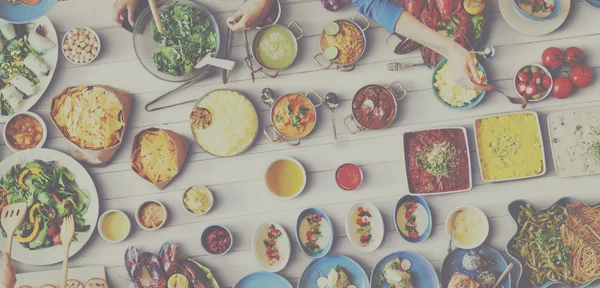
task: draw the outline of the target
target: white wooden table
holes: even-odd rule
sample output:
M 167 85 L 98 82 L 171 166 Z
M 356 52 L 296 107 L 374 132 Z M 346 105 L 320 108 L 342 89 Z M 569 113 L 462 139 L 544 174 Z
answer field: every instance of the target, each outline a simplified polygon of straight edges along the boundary
M 376 23 L 367 31 L 368 49 L 354 72 L 321 71 L 311 58 L 319 51 L 318 36 L 326 23 L 336 19 L 350 19 L 357 11 L 352 5 L 337 13 L 327 12 L 316 0 L 283 0 L 283 14 L 280 24 L 296 20 L 304 27 L 306 37 L 299 41 L 300 54 L 294 65 L 276 79 L 266 79 L 259 75 L 254 85 L 243 63 L 245 51 L 241 34 L 236 34 L 231 54 L 238 65 L 226 87 L 238 90 L 249 96 L 259 111 L 261 129 L 269 120 L 267 107 L 260 102 L 260 91 L 265 87 L 272 87 L 277 94 L 306 91 L 312 87 L 324 94 L 335 91 L 342 100 L 336 115 L 341 147 L 334 149 L 329 110 L 324 107 L 318 110 L 320 121 L 311 135 L 297 148 L 271 143 L 261 134 L 251 150 L 235 158 L 218 159 L 204 152 L 193 142 L 188 120 L 193 103 L 157 112 L 146 112 L 143 107 L 147 102 L 177 85 L 158 80 L 142 68 L 134 53 L 131 34 L 112 22 L 112 1 L 72 0 L 58 3 L 49 15 L 61 37 L 71 27 L 82 25 L 95 29 L 103 42 L 100 56 L 90 65 L 74 66 L 61 56 L 54 81 L 33 110 L 48 122 L 50 98 L 66 87 L 74 85 L 105 84 L 134 93 L 134 103 L 125 142 L 109 167 L 87 167 L 98 188 L 102 211 L 120 208 L 131 217 L 134 229 L 127 240 L 119 244 L 108 244 L 96 233 L 84 249 L 71 260 L 71 266 L 105 265 L 110 287 L 127 287 L 123 258 L 125 248 L 135 244 L 140 250 L 157 253 L 161 244 L 167 240 L 177 240 L 181 253 L 195 258 L 211 268 L 223 287 L 230 287 L 244 275 L 260 270 L 253 257 L 250 245 L 254 228 L 263 221 L 276 221 L 283 225 L 293 240 L 292 260 L 281 273 L 295 285 L 301 273 L 311 260 L 301 252 L 294 240 L 294 225 L 299 212 L 308 207 L 321 207 L 333 221 L 336 237 L 330 254 L 344 254 L 358 261 L 368 273 L 381 257 L 396 251 L 407 250 L 419 253 L 429 259 L 438 271 L 445 256 L 448 242 L 443 226 L 447 214 L 458 205 L 474 205 L 482 209 L 490 219 L 491 229 L 487 244 L 502 251 L 516 228 L 507 211 L 508 202 L 524 197 L 543 207 L 564 196 L 571 196 L 590 203 L 600 200 L 597 189 L 600 180 L 597 176 L 563 179 L 555 176 L 550 150 L 546 149 L 548 171 L 545 176 L 529 180 L 492 184 L 482 183 L 476 156 L 472 123 L 477 116 L 521 110 L 496 93 L 490 93 L 476 108 L 466 111 L 454 111 L 439 104 L 431 90 L 431 69 L 419 67 L 401 72 L 387 72 L 384 65 L 393 59 L 412 64 L 421 61 L 418 51 L 401 57 L 392 53 L 395 43 L 385 44 L 388 33 Z M 407 192 L 401 135 L 404 131 L 458 125 L 467 127 L 472 156 L 474 187 L 470 192 L 425 198 L 433 211 L 435 227 L 430 239 L 420 244 L 407 243 L 396 233 L 393 223 L 393 211 L 398 199 Z M 493 85 L 512 94 L 512 78 L 516 70 L 524 64 L 540 61 L 542 51 L 549 46 L 578 46 L 586 53 L 586 62 L 600 75 L 600 11 L 580 0 L 574 0 L 568 21 L 558 31 L 542 37 L 529 37 L 512 30 L 501 17 L 495 0 L 488 0 L 490 43 L 498 49 L 496 59 L 484 63 Z M 163 192 L 141 179 L 130 169 L 129 160 L 133 135 L 147 127 L 169 128 L 187 137 L 192 148 L 182 172 Z M 399 116 L 391 126 L 381 131 L 351 135 L 344 130 L 341 121 L 350 111 L 350 101 L 357 90 L 367 84 L 388 84 L 399 79 L 410 92 L 399 104 Z M 381 247 L 372 253 L 363 254 L 353 248 L 345 236 L 344 218 L 348 208 L 357 201 L 370 201 L 380 209 L 385 219 L 386 236 Z M 280 201 L 268 195 L 263 184 L 264 169 L 271 160 L 282 156 L 291 156 L 302 162 L 307 170 L 309 181 L 306 191 L 294 200 Z M 547 144 L 546 115 L 551 112 L 600 104 L 598 75 L 593 85 L 566 100 L 548 99 L 528 107 L 540 113 L 544 140 Z M 170 218 L 166 226 L 155 232 L 143 232 L 132 220 L 136 208 L 143 200 L 156 199 L 168 206 Z M 201 248 L 200 233 L 207 226 L 215 223 L 226 225 L 234 233 L 234 247 L 226 256 L 211 257 Z M 183 210 L 180 203 L 184 189 L 197 184 L 209 186 L 217 201 L 210 214 L 193 218 Z M 335 185 L 334 170 L 345 161 L 361 165 L 366 177 L 363 187 L 353 192 L 344 192 Z M 211 90 L 224 87 L 220 72 L 173 97 L 173 101 L 196 99 Z M 243 1 L 201 0 L 216 14 L 223 32 L 225 19 Z M 67 144 L 52 126 L 46 147 L 67 152 Z M 15 264 L 19 272 L 59 269 L 59 265 L 39 267 Z M 2 144 L 0 154 L 4 158 L 12 152 Z

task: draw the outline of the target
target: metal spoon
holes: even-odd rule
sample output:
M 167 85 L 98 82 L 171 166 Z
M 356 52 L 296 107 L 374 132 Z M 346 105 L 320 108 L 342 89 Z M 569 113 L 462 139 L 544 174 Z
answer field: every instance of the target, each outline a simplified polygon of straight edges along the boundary
M 332 113 L 332 123 L 334 135 L 335 143 L 336 147 L 338 147 L 338 142 L 336 129 L 335 120 L 335 115 L 334 110 L 338 107 L 339 103 L 339 101 L 338 97 L 335 93 L 331 92 L 326 95 L 325 100 L 326 103 Z
M 479 51 L 474 51 L 470 52 L 478 55 L 480 55 L 486 60 L 492 59 L 495 55 L 495 49 L 494 47 L 490 45 L 486 45 Z

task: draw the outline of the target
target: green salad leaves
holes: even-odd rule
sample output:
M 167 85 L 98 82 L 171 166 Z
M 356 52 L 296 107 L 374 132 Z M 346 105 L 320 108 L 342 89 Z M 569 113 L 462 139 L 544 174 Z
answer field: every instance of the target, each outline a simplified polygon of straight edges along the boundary
M 152 36 L 154 41 L 160 44 L 153 56 L 153 61 L 159 71 L 176 76 L 191 74 L 196 63 L 205 55 L 216 50 L 217 46 L 217 41 L 213 26 L 209 17 L 199 10 L 185 5 L 175 3 L 169 5 L 166 11 L 161 12 L 160 18 L 163 28 L 163 34 L 158 32 L 155 22 L 152 20 Z

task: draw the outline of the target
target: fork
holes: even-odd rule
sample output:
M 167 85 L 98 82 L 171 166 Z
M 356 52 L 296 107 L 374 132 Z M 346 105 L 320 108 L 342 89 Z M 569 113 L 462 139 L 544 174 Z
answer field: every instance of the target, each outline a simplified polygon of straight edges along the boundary
M 14 235 L 16 230 L 23 220 L 26 214 L 27 210 L 27 203 L 22 202 L 20 203 L 12 204 L 5 207 L 2 210 L 0 222 L 2 226 L 7 234 L 8 238 L 8 246 L 6 252 L 8 255 L 8 260 L 10 264 L 12 246 Z
M 66 288 L 67 277 L 68 273 L 69 249 L 71 245 L 74 236 L 75 228 L 73 216 L 70 215 L 63 219 L 63 222 L 60 233 L 60 238 L 62 243 L 65 248 L 65 255 L 63 263 L 63 267 L 61 284 L 60 288 Z
M 418 66 L 428 65 L 428 63 L 423 63 L 409 64 L 405 64 L 398 62 L 391 62 L 387 64 L 387 70 L 390 71 L 400 71 L 405 69 L 406 68 Z

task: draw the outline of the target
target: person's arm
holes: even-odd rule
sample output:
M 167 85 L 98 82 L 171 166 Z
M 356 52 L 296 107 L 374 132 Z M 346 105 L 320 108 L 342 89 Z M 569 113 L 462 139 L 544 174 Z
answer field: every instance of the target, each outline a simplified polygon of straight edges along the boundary
M 261 23 L 269 11 L 271 4 L 273 0 L 246 0 L 237 10 L 235 13 L 228 17 L 226 21 L 229 28 L 233 31 L 239 31 L 251 29 L 261 24 Z
M 491 89 L 478 83 L 482 83 L 478 71 L 475 60 L 475 55 L 470 53 L 465 49 L 450 39 L 439 34 L 422 23 L 393 0 L 353 0 L 360 13 L 372 19 L 377 22 L 390 33 L 397 33 L 413 40 L 433 50 L 448 59 L 452 71 L 453 79 L 461 86 L 468 89 L 485 90 Z
M 123 21 L 128 20 L 131 26 L 131 27 L 135 26 L 135 21 L 134 16 L 135 10 L 137 6 L 138 0 L 116 0 L 114 6 L 114 10 L 113 14 L 114 20 L 117 24 L 122 25 Z

